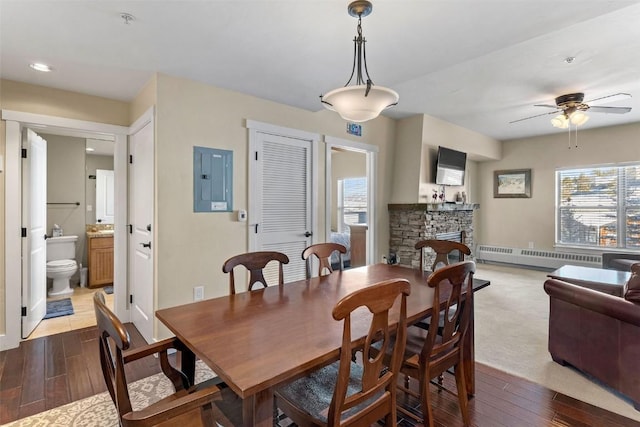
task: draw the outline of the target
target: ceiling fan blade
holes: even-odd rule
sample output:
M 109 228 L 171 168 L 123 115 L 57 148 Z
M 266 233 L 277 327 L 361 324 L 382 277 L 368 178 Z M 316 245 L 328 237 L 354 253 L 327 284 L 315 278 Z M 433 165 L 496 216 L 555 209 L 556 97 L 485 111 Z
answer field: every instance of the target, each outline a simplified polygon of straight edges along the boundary
M 543 116 L 549 115 L 556 114 L 561 112 L 561 110 L 556 110 L 556 111 L 540 114 L 524 118 L 519 119 L 509 122 L 510 124 L 538 117 Z
M 546 107 L 551 108 L 558 109 L 558 107 L 557 105 L 543 104 L 536 104 L 535 107 Z
M 617 94 L 613 94 L 606 96 L 602 97 L 593 99 L 585 102 L 589 104 L 595 101 L 600 101 L 604 100 L 605 104 L 606 103 L 612 102 L 620 100 L 628 99 L 632 97 L 630 94 L 626 93 L 615 93 Z
M 622 114 L 630 112 L 632 108 L 630 107 L 616 107 L 596 106 L 591 106 L 588 111 L 591 112 L 605 113 L 609 113 Z

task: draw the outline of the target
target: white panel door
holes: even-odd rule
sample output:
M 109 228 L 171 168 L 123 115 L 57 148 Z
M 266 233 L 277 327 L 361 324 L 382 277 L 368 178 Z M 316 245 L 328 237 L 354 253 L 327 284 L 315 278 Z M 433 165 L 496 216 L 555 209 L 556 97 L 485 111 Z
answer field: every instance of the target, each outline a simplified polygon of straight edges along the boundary
M 114 171 L 97 169 L 96 172 L 96 218 L 97 222 L 105 224 L 113 224 L 115 215 L 114 194 Z
M 130 154 L 133 160 L 130 166 L 130 218 L 132 230 L 129 242 L 130 266 L 130 294 L 132 298 L 131 309 L 131 320 L 149 344 L 153 339 L 154 309 L 154 260 L 153 256 L 154 180 L 154 135 L 153 122 L 150 122 L 134 134 L 130 135 Z
M 22 338 L 27 338 L 42 319 L 46 313 L 46 202 L 47 148 L 46 141 L 28 128 L 22 149 L 26 149 L 27 157 L 22 159 L 22 198 L 23 226 L 26 230 L 26 236 L 23 240 L 22 249 L 22 305 L 25 309 L 22 319 Z
M 278 251 L 286 254 L 290 261 L 284 268 L 284 281 L 289 282 L 305 278 L 305 264 L 301 257 L 302 251 L 311 244 L 312 228 L 312 206 L 311 141 L 258 132 L 253 158 L 256 163 L 251 179 L 256 194 L 252 195 L 251 202 L 256 204 L 250 232 L 255 234 L 256 250 L 267 251 Z M 277 273 L 275 262 L 265 270 L 265 278 L 270 284 L 277 283 Z

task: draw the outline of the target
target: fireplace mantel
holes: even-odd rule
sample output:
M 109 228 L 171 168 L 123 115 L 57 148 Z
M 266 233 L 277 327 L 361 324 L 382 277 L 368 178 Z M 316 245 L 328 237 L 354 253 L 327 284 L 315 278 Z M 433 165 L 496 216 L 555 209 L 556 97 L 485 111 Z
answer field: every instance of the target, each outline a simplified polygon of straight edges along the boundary
M 388 211 L 399 210 L 403 210 L 424 211 L 428 212 L 437 211 L 471 211 L 479 208 L 479 204 L 474 204 L 466 203 L 468 204 L 448 203 L 415 203 L 411 204 L 388 204 Z

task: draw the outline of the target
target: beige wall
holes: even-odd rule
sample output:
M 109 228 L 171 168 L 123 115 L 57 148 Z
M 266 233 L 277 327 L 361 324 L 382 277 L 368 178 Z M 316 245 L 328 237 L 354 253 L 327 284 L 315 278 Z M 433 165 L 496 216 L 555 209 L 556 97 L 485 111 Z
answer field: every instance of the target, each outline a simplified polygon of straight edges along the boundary
M 190 302 L 192 298 L 192 288 L 197 285 L 205 286 L 205 298 L 228 294 L 228 277 L 222 273 L 221 266 L 228 257 L 248 250 L 247 223 L 236 222 L 235 213 L 193 213 L 192 173 L 193 145 L 233 150 L 234 176 L 234 210 L 247 208 L 248 162 L 247 156 L 248 134 L 245 124 L 247 119 L 347 139 L 344 122 L 337 114 L 323 109 L 318 112 L 311 112 L 186 80 L 158 74 L 157 79 L 156 154 L 157 246 L 157 304 L 159 308 Z M 384 117 L 363 124 L 363 137 L 356 140 L 379 146 L 379 199 L 377 208 L 380 214 L 375 226 L 379 237 L 378 260 L 388 247 L 388 220 L 386 204 L 389 197 L 391 174 L 390 162 L 395 132 L 395 121 Z M 324 183 L 323 154 L 319 163 L 314 163 L 318 169 L 319 187 L 317 216 L 321 225 L 316 235 L 322 236 L 325 227 L 324 208 Z M 319 153 L 324 153 L 324 144 L 320 143 Z
M 52 225 L 56 224 L 61 227 L 65 235 L 75 235 L 79 237 L 76 246 L 76 262 L 83 262 L 83 255 L 85 251 L 85 183 L 84 179 L 85 161 L 85 138 L 52 135 L 40 133 L 41 137 L 47 141 L 47 234 L 52 235 Z M 61 204 L 57 203 L 73 203 L 78 201 L 80 206 Z
M 331 231 L 337 231 L 337 212 L 338 200 L 337 181 L 342 179 L 363 177 L 367 177 L 366 166 L 366 154 L 357 152 L 332 150 L 331 169 L 332 174 L 331 181 L 332 188 L 331 191 L 332 200 L 331 219 Z
M 476 193 L 474 188 L 475 174 L 474 162 L 490 159 L 499 159 L 501 155 L 501 143 L 496 140 L 428 115 L 420 115 L 400 120 L 398 124 L 393 181 L 393 192 L 389 203 L 422 203 L 431 202 L 431 196 L 434 189 L 441 189 L 435 183 L 435 177 L 434 166 L 436 161 L 438 145 L 467 153 L 467 169 L 464 186 L 446 186 L 445 196 L 448 201 L 453 201 L 458 192 L 466 191 L 469 202 L 475 202 L 474 198 Z
M 129 126 L 129 104 L 125 102 L 55 89 L 12 81 L 0 79 L 0 109 L 40 114 L 102 123 Z M 5 268 L 4 264 L 5 248 L 4 244 L 0 246 L 0 306 L 0 333 L 4 333 L 5 329 Z M 5 242 L 5 186 L 13 183 L 4 183 L 4 173 L 0 173 L 0 234 Z M 0 151 L 6 160 L 5 122 L 0 119 Z M 15 287 L 21 284 L 10 284 Z
M 503 144 L 503 155 L 502 160 L 480 163 L 478 167 L 480 218 L 477 229 L 477 243 L 524 248 L 532 241 L 535 248 L 550 249 L 554 246 L 555 208 L 555 169 L 562 167 L 577 167 L 611 163 L 640 161 L 640 144 L 637 139 L 640 132 L 640 123 L 635 124 L 578 131 L 578 147 L 568 148 L 568 131 L 562 131 L 546 136 L 508 141 Z M 493 173 L 496 169 L 532 169 L 532 197 L 527 199 L 493 199 Z

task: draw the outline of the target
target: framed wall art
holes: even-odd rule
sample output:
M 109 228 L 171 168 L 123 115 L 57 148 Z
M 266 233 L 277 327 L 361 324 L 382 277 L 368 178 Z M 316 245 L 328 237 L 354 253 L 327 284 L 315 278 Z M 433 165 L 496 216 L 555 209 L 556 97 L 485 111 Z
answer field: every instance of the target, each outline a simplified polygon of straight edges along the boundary
M 519 169 L 517 170 L 504 170 L 494 171 L 494 198 L 531 198 L 531 169 Z

